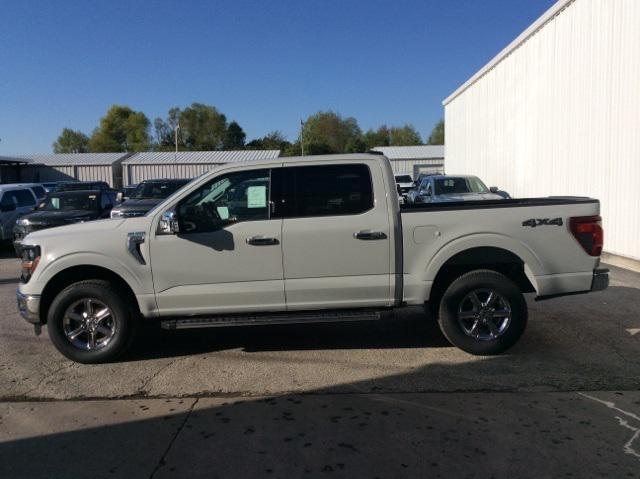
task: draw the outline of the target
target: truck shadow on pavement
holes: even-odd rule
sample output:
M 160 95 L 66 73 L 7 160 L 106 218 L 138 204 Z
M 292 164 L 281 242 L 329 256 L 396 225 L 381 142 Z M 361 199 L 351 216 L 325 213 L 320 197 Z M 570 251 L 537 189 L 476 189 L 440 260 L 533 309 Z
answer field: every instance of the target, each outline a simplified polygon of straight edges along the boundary
M 119 362 L 143 360 L 190 355 L 229 349 L 241 348 L 246 352 L 302 350 L 361 349 L 426 348 L 450 347 L 449 343 L 442 334 L 435 320 L 426 316 L 420 308 L 409 312 L 404 312 L 394 319 L 375 321 L 363 321 L 339 323 L 322 323 L 287 325 L 227 327 L 196 330 L 166 331 L 162 330 L 156 325 L 147 325 L 130 352 L 121 358 Z

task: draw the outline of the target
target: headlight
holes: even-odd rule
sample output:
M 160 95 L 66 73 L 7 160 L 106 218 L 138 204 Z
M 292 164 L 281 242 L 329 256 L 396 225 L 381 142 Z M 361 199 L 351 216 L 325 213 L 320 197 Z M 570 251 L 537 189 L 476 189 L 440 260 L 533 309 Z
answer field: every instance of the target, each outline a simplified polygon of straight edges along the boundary
M 111 210 L 110 217 L 113 218 L 118 218 L 123 216 L 123 214 L 121 210 Z
M 40 246 L 27 245 L 22 247 L 21 277 L 21 282 L 26 283 L 28 282 L 39 263 L 41 254 Z
M 29 219 L 23 218 L 19 218 L 16 223 L 21 226 L 28 226 L 34 223 L 31 223 Z

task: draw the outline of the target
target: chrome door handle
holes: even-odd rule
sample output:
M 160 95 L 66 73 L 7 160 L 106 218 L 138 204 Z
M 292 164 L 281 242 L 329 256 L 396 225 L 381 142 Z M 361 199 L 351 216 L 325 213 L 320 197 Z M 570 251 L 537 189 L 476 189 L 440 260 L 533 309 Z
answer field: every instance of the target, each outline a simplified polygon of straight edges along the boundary
M 379 231 L 363 230 L 358 232 L 354 233 L 354 238 L 361 240 L 378 240 L 387 239 L 387 235 L 383 232 Z
M 246 243 L 250 245 L 260 246 L 275 245 L 280 244 L 277 238 L 270 237 L 266 237 L 259 235 L 256 236 L 248 237 L 246 239 Z

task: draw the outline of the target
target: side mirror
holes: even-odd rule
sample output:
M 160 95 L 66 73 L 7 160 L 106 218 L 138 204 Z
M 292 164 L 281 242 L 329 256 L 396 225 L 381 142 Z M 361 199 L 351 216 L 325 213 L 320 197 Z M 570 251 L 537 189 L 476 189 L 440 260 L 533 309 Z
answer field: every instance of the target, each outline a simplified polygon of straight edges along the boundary
M 499 190 L 500 189 L 496 186 L 491 186 L 489 189 L 491 193 L 495 193 L 494 194 L 498 192 Z
M 15 211 L 16 209 L 16 204 L 14 203 L 6 203 L 4 204 L 0 204 L 0 211 L 2 212 L 6 212 Z
M 163 213 L 161 218 L 159 222 L 158 231 L 159 234 L 166 234 L 164 235 L 176 234 L 179 232 L 179 228 L 178 219 L 176 214 L 174 210 L 168 210 Z

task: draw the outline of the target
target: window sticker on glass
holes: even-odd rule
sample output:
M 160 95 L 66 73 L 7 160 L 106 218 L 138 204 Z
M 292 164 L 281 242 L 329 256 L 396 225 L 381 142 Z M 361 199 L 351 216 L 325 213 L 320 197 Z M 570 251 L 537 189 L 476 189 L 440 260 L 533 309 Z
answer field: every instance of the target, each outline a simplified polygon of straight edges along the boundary
M 217 209 L 218 214 L 221 220 L 225 220 L 229 218 L 229 211 L 228 207 L 224 206 L 218 206 Z
M 247 188 L 247 208 L 265 208 L 267 205 L 266 190 L 266 186 L 251 186 Z

